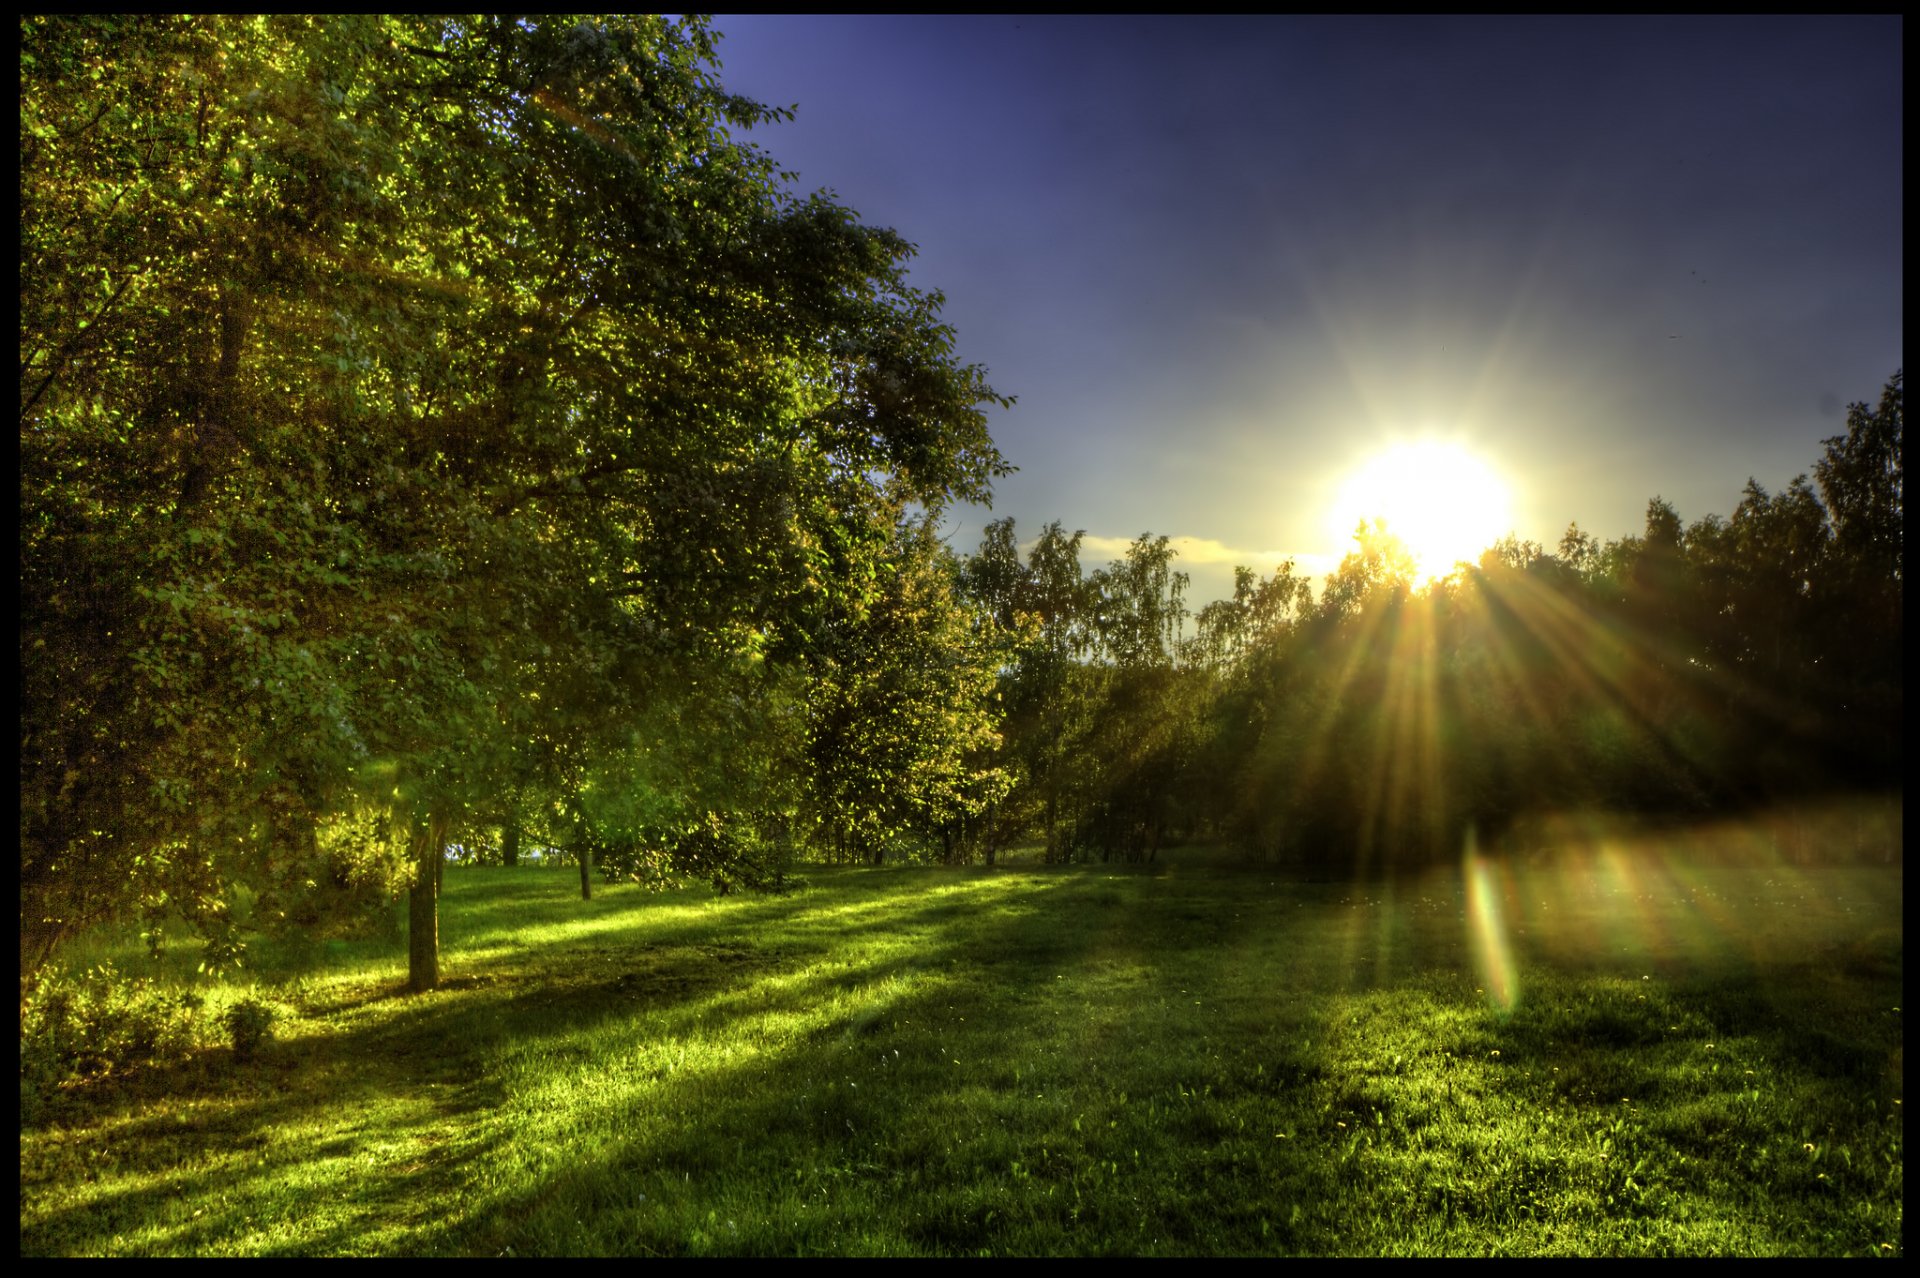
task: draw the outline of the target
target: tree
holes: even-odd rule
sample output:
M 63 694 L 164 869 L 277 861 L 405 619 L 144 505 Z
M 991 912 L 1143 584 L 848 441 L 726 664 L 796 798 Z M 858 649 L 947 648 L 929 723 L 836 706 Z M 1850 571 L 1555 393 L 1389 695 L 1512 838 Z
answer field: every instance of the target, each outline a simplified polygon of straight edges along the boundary
M 1823 714 L 1831 755 L 1858 784 L 1896 784 L 1903 776 L 1900 763 L 1903 730 L 1904 612 L 1903 399 L 1902 373 L 1897 370 L 1886 384 L 1876 409 L 1859 402 L 1849 406 L 1846 435 L 1827 439 L 1814 473 L 1832 523 L 1832 547 L 1818 585 L 1820 664 L 1827 672 Z
M 933 522 L 925 517 L 898 524 L 889 565 L 872 599 L 843 618 L 814 655 L 808 692 L 807 785 L 813 825 L 838 859 L 883 860 L 889 841 L 912 830 L 941 840 L 944 858 L 951 859 L 964 824 L 1005 793 L 1005 777 L 992 759 L 998 743 L 994 644 L 977 629 L 955 593 L 960 569 L 935 535 Z
M 1270 803 L 1243 804 L 1235 783 L 1260 737 L 1270 713 L 1268 683 L 1288 659 L 1297 627 L 1314 612 L 1310 586 L 1288 559 L 1263 581 L 1249 568 L 1235 567 L 1235 596 L 1206 606 L 1196 620 L 1189 675 L 1203 684 L 1195 693 L 1205 720 L 1195 762 L 1197 815 L 1211 833 L 1234 833 L 1249 847 L 1264 849 L 1276 823 Z
M 1198 729 L 1198 672 L 1181 668 L 1187 575 L 1171 568 L 1175 555 L 1166 536 L 1140 535 L 1128 549 L 1126 557 L 1093 574 L 1086 585 L 1092 660 L 1079 674 L 1088 689 L 1089 713 L 1073 751 L 1076 806 L 1072 842 L 1079 853 L 1150 861 L 1179 822 Z
M 982 500 L 1003 466 L 979 406 L 999 401 L 976 368 L 955 363 L 937 297 L 905 285 L 906 242 L 819 197 L 791 196 L 771 158 L 730 134 L 783 116 L 719 88 L 708 25 L 662 19 L 160 17 L 26 18 L 22 62 L 22 968 L 80 927 L 160 894 L 209 901 L 307 820 L 385 795 L 420 831 L 414 891 L 426 894 L 454 815 L 504 776 L 501 752 L 470 750 L 502 725 L 560 741 L 636 702 L 654 672 L 701 648 L 803 649 L 815 617 L 870 570 L 872 495 L 940 508 L 954 498 Z
M 1377 593 L 1404 598 L 1411 590 L 1416 568 L 1412 554 L 1384 520 L 1362 521 L 1354 532 L 1355 548 L 1344 557 L 1335 571 L 1326 578 L 1321 596 L 1321 609 L 1324 615 L 1334 618 L 1349 618 L 1357 615 L 1368 606 Z
M 1884 388 L 1877 410 L 1862 402 L 1849 405 L 1846 434 L 1824 440 L 1824 455 L 1815 465 L 1815 475 L 1832 520 L 1836 551 L 1858 577 L 1897 588 L 1903 579 L 1903 373 L 1897 370 Z
M 1003 743 L 998 758 L 1013 787 L 995 806 L 991 841 L 1006 843 L 1037 824 L 1042 827 L 1048 862 L 1064 857 L 1063 812 L 1074 768 L 1068 745 L 1084 727 L 1090 684 L 1082 677 L 1080 662 L 1094 644 L 1088 587 L 1078 558 L 1084 531 L 1067 534 L 1059 520 L 1048 524 L 1028 549 L 1026 561 L 1021 562 L 1013 519 L 1002 519 L 989 524 L 979 550 L 962 564 L 959 587 L 996 630 Z
M 1037 640 L 1021 663 L 1018 685 L 1010 699 L 1009 715 L 1018 715 L 1025 728 L 1027 774 L 1042 794 L 1046 860 L 1062 859 L 1066 851 L 1062 830 L 1062 805 L 1073 779 L 1073 760 L 1067 745 L 1083 728 L 1088 711 L 1089 687 L 1079 676 L 1079 661 L 1094 645 L 1090 595 L 1079 559 L 1084 529 L 1068 535 L 1058 520 L 1049 523 L 1028 551 L 1029 590 L 1027 608 L 1038 624 Z
M 1196 634 L 1189 660 L 1222 673 L 1241 667 L 1250 654 L 1272 643 L 1297 619 L 1311 610 L 1311 586 L 1296 574 L 1291 558 L 1278 567 L 1271 578 L 1259 580 L 1251 568 L 1236 565 L 1234 596 L 1205 606 L 1196 617 Z

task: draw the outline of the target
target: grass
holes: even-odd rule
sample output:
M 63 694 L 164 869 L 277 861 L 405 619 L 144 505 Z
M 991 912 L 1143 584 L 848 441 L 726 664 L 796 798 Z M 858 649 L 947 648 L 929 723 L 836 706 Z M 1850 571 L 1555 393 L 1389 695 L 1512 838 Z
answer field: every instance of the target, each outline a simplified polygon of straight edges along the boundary
M 1655 850 L 1500 868 L 1471 889 L 1458 871 L 1380 884 L 1308 883 L 1177 854 L 1162 866 L 809 870 L 810 887 L 781 899 L 600 889 L 584 903 L 569 872 L 450 869 L 442 915 L 444 990 L 405 998 L 399 942 L 340 942 L 258 954 L 259 993 L 284 1008 L 277 1038 L 246 1063 L 210 1047 L 185 1064 L 68 1088 L 49 1121 L 22 1132 L 22 1255 L 760 1254 L 1898 1255 L 1902 1250 L 1902 887 L 1898 870 L 1678 869 Z M 159 965 L 184 983 L 191 954 Z

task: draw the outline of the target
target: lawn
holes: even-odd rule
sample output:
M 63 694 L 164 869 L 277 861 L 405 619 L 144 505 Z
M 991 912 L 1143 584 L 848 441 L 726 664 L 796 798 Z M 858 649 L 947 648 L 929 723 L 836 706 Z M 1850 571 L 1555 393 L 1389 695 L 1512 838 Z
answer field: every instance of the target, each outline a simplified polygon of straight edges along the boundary
M 1315 883 L 1193 852 L 1150 867 L 808 869 L 806 887 L 783 898 L 601 887 L 584 903 L 570 871 L 449 869 L 442 911 L 444 990 L 403 997 L 404 946 L 392 940 L 256 949 L 258 993 L 283 1010 L 276 1038 L 249 1061 L 210 1045 L 184 1063 L 69 1087 L 21 1139 L 23 1255 L 773 1254 L 1898 1255 L 1903 1249 L 1902 881 L 1898 869 L 1697 868 L 1676 850 L 1649 843 L 1386 881 Z M 162 980 L 188 981 L 190 953 L 162 961 Z M 202 981 L 212 1003 L 242 990 Z

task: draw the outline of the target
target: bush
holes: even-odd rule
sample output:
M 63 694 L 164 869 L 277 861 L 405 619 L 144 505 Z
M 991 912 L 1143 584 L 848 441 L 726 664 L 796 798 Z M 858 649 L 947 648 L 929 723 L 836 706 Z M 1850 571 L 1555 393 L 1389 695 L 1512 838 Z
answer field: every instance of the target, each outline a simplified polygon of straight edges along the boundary
M 738 890 L 784 893 L 805 885 L 785 872 L 789 860 L 784 842 L 764 836 L 751 818 L 729 817 L 709 812 L 677 828 L 656 828 L 634 837 L 596 843 L 593 861 L 610 881 L 631 881 L 658 889 L 683 876 L 705 879 L 723 896 Z
M 712 813 L 679 834 L 672 844 L 671 863 L 677 871 L 707 879 L 719 894 L 726 895 L 738 889 L 760 892 L 786 892 L 791 886 L 784 873 L 787 859 L 778 845 L 757 837 L 749 824 L 732 824 Z
M 140 1067 L 173 1063 L 185 1059 L 198 1040 L 199 997 L 191 992 L 164 993 L 149 980 L 124 978 L 111 964 L 102 964 L 75 978 L 57 969 L 44 973 L 21 1012 L 21 1115 L 23 1124 L 34 1122 L 54 1099 L 63 1085 L 127 1072 Z
M 281 881 L 261 893 L 251 913 L 252 922 L 278 941 L 296 937 L 311 940 L 399 939 L 401 935 L 392 905 L 397 886 L 387 866 L 377 863 L 360 863 L 341 856 L 328 856 L 315 866 L 294 865 Z
M 229 1006 L 222 1015 L 221 1022 L 227 1031 L 235 1056 L 242 1060 L 251 1059 L 258 1049 L 272 1038 L 272 1026 L 277 1014 L 274 1007 L 248 996 Z

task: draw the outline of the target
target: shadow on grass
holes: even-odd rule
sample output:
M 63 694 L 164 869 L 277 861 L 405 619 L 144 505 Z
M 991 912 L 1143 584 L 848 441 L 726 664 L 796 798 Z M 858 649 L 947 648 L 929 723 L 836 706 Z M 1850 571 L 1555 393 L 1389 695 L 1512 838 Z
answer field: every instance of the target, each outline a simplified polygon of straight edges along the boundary
M 1603 964 L 1527 968 L 1530 995 L 1504 1017 L 1476 989 L 1457 884 L 1301 885 L 1266 875 L 1048 866 L 1031 870 L 827 872 L 795 897 L 718 902 L 615 891 L 584 904 L 560 875 L 448 877 L 447 988 L 417 999 L 364 983 L 329 992 L 310 1009 L 325 1032 L 275 1045 L 254 1066 L 137 1082 L 23 1153 L 22 1252 L 516 1254 L 1351 1252 L 1357 1238 L 1474 1251 L 1472 1229 L 1511 1229 L 1524 1250 L 1550 1196 L 1575 1227 L 1657 1220 L 1662 1200 L 1631 1196 L 1625 1172 L 1542 1147 L 1501 1153 L 1472 1129 L 1488 1113 L 1518 1111 L 1602 1138 L 1623 1102 L 1701 1109 L 1663 1139 L 1703 1150 L 1765 1124 L 1725 1109 L 1724 1088 L 1676 1063 L 1705 1044 L 1743 1036 L 1793 1069 L 1850 1088 L 1897 1070 L 1898 1030 L 1847 1009 L 1899 981 L 1898 939 L 1861 957 L 1640 982 Z M 60 1180 L 67 1198 L 29 1210 L 32 1187 Z M 112 1166 L 94 1191 L 74 1189 L 89 1159 Z M 1732 1191 L 1709 1183 L 1685 1201 L 1710 1210 Z

